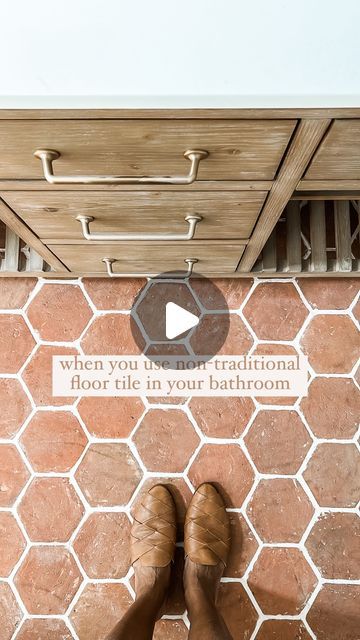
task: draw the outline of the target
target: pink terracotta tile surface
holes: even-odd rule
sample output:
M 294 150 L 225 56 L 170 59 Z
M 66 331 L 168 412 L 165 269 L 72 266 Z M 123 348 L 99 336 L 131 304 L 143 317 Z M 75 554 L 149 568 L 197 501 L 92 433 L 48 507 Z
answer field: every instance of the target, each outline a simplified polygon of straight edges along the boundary
M 314 508 L 298 481 L 288 478 L 262 479 L 254 492 L 247 508 L 247 513 L 259 536 L 265 543 L 296 543 L 300 541 L 314 513 Z
M 0 309 L 5 310 L 15 309 L 14 310 L 22 308 L 26 303 L 37 282 L 36 278 L 27 278 L 9 277 L 2 280 L 0 291 Z
M 11 640 L 19 625 L 23 617 L 22 611 L 9 584 L 0 581 L 0 617 L 1 629 L 3 636 L 3 640 Z
M 75 464 L 83 452 L 88 441 L 84 432 L 77 418 L 68 411 L 37 411 L 28 423 L 21 437 L 20 442 L 28 460 L 35 472 L 68 472 Z
M 18 508 L 18 512 L 31 541 L 36 542 L 67 542 L 83 516 L 84 508 L 74 488 L 70 483 L 68 478 L 58 477 L 38 477 L 33 479 L 22 498 Z
M 320 277 L 318 278 L 299 278 L 298 283 L 304 295 L 311 306 L 316 309 L 323 309 L 340 310 L 347 309 L 350 305 L 359 291 L 359 278 L 332 278 L 328 280 Z
M 35 341 L 29 329 L 22 316 L 13 314 L 2 314 L 0 317 L 0 373 L 11 374 L 17 373 L 21 367 L 22 367 L 35 346 Z
M 0 418 L 0 438 L 7 439 L 13 438 L 19 430 L 27 417 L 30 413 L 31 409 L 30 401 L 19 381 L 12 378 L 0 378 L 0 405 L 1 409 Z M 8 401 L 11 397 L 11 402 Z
M 263 612 L 268 615 L 296 615 L 301 612 L 317 584 L 317 578 L 301 551 L 297 548 L 291 547 L 264 547 L 259 556 L 249 576 L 249 585 Z
M 0 296 L 0 640 L 102 640 L 132 603 L 134 583 L 130 568 L 130 521 L 141 492 L 158 483 L 164 483 L 172 493 L 177 509 L 178 541 L 182 543 L 185 514 L 194 488 L 204 481 L 212 481 L 220 489 L 229 510 L 233 544 L 219 595 L 219 606 L 235 640 L 358 640 L 360 600 L 359 519 L 360 482 L 359 417 L 360 390 L 356 362 L 360 354 L 358 279 L 284 279 L 281 283 L 247 279 L 215 280 L 231 311 L 230 333 L 221 353 L 290 354 L 305 352 L 313 369 L 307 398 L 123 398 L 53 398 L 50 361 L 53 355 L 84 353 L 139 353 L 131 333 L 128 311 L 146 282 L 139 280 L 86 279 L 60 283 L 13 278 L 3 280 Z M 156 623 L 154 640 L 188 640 L 188 625 L 181 579 L 184 563 L 183 547 L 178 547 L 172 572 L 171 589 L 165 611 L 169 617 Z M 194 300 L 208 308 L 208 332 L 222 331 L 220 298 L 210 297 L 205 282 L 193 280 Z M 192 344 L 200 354 L 208 342 L 195 330 Z
M 293 340 L 301 328 L 308 314 L 308 311 L 301 299 L 297 290 L 291 283 L 285 283 L 263 282 L 258 285 L 244 308 L 244 315 L 253 329 L 259 339 L 266 340 Z
M 45 341 L 62 342 L 71 342 L 79 338 L 92 317 L 92 312 L 85 298 L 83 293 L 78 285 L 60 284 L 45 284 L 40 291 L 32 300 L 27 309 L 27 315 L 30 322 L 35 331 L 39 334 L 40 338 Z

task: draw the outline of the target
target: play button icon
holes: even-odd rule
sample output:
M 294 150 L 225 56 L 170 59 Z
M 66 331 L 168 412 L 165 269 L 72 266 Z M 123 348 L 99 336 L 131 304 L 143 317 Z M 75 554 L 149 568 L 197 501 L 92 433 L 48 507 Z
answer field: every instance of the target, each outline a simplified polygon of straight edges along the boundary
M 134 341 L 141 352 L 150 360 L 157 364 L 159 357 L 199 356 L 206 361 L 210 359 L 221 350 L 228 334 L 230 323 L 229 310 L 221 288 L 213 281 L 199 274 L 195 274 L 190 278 L 174 278 L 172 273 L 163 273 L 148 280 L 135 299 L 130 314 L 130 325 Z M 222 287 L 227 286 L 220 281 Z
M 173 302 L 168 302 L 166 305 L 166 338 L 171 341 L 199 324 L 200 318 L 194 314 Z

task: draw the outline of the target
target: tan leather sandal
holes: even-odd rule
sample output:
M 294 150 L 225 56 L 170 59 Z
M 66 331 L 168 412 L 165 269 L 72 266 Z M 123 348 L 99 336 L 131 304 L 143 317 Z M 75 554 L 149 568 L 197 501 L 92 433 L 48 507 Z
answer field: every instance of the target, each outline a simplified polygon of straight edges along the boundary
M 212 484 L 204 483 L 195 491 L 187 512 L 185 521 L 184 538 L 185 556 L 195 563 L 206 565 L 217 565 L 220 561 L 225 567 L 227 562 L 230 546 L 230 524 L 229 519 L 224 502 L 218 491 Z
M 131 558 L 132 564 L 137 562 L 143 566 L 164 567 L 170 564 L 174 559 L 176 536 L 176 514 L 175 505 L 170 491 L 163 485 L 155 485 L 141 496 L 135 511 L 134 520 L 131 531 Z

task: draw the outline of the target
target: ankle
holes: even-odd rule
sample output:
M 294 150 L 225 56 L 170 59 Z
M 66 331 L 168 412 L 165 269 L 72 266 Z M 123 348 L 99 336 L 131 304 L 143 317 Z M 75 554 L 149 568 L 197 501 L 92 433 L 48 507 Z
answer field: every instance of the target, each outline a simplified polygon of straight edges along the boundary
M 159 604 L 161 606 L 168 590 L 170 578 L 170 567 L 159 568 L 155 567 L 144 567 L 134 565 L 135 575 L 135 587 L 136 597 L 137 601 L 139 598 L 152 600 L 155 604 Z
M 216 599 L 222 573 L 223 573 L 223 567 L 218 565 L 214 566 L 202 565 L 194 563 L 187 558 L 184 574 L 184 589 L 186 602 L 190 608 L 195 604 L 200 601 L 204 604 L 204 600 L 210 604 L 214 604 Z

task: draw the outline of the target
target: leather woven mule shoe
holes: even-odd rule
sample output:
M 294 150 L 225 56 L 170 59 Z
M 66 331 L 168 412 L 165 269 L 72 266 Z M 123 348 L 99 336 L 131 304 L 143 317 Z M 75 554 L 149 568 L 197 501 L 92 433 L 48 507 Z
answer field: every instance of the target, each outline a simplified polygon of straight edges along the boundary
M 204 483 L 196 491 L 193 496 L 186 515 L 184 540 L 185 554 L 192 562 L 203 565 L 216 565 L 221 562 L 225 567 L 227 560 L 230 547 L 230 522 L 226 511 L 224 502 L 218 491 L 212 484 Z
M 175 505 L 171 493 L 164 485 L 156 485 L 141 495 L 135 512 L 133 525 L 131 531 L 131 557 L 132 565 L 136 562 L 143 566 L 154 567 L 164 567 L 170 564 L 174 559 L 176 536 L 176 514 Z

